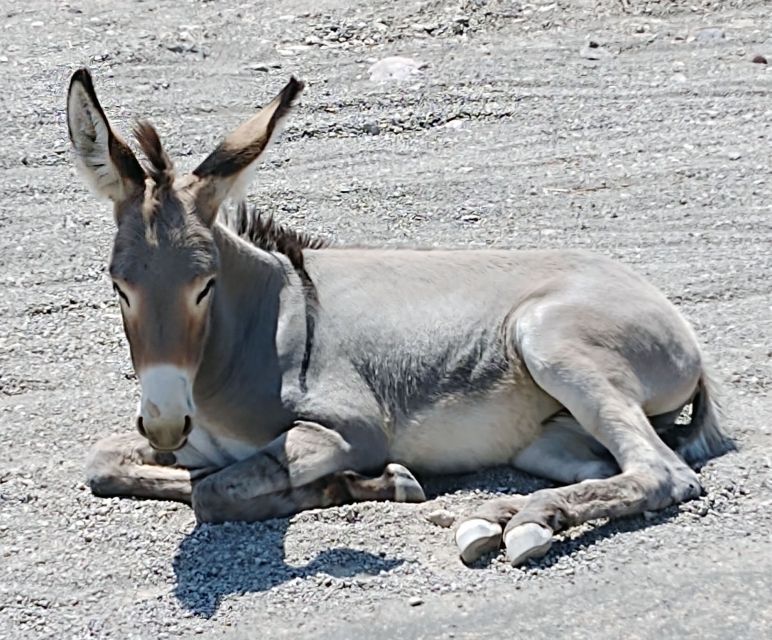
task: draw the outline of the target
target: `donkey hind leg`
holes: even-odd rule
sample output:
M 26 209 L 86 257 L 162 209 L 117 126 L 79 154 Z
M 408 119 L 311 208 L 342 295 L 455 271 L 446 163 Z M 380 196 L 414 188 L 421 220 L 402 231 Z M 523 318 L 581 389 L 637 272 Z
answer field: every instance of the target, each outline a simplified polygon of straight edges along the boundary
M 384 468 L 386 445 L 376 438 L 383 436 L 363 427 L 353 436 L 362 439 L 352 443 L 340 433 L 312 422 L 298 422 L 296 425 L 249 458 L 233 464 L 195 483 L 193 494 L 193 505 L 198 521 L 217 522 L 229 520 L 250 521 L 285 515 L 307 508 L 331 506 L 342 500 L 350 501 L 384 499 L 416 501 L 423 499 L 423 490 L 409 471 L 399 465 L 388 465 L 381 479 L 368 479 L 355 473 L 364 469 Z M 269 495 L 274 502 L 275 512 L 265 505 Z
M 563 484 L 569 484 L 585 480 L 607 478 L 619 473 L 619 468 L 611 454 L 598 441 L 591 437 L 571 415 L 559 414 L 547 422 L 539 438 L 533 443 L 517 454 L 512 463 L 519 470 Z
M 602 444 L 613 456 L 622 473 L 607 479 L 590 479 L 563 487 L 538 491 L 526 497 L 516 496 L 499 500 L 496 514 L 500 519 L 511 511 L 512 515 L 502 533 L 508 559 L 515 565 L 544 554 L 549 548 L 554 532 L 592 519 L 636 514 L 646 510 L 655 510 L 699 496 L 702 490 L 698 477 L 657 435 L 633 394 L 623 391 L 609 381 L 596 363 L 608 360 L 608 352 L 583 355 L 575 349 L 567 355 L 553 352 L 537 356 L 525 348 L 523 354 L 529 370 L 537 383 L 566 407 L 588 434 Z M 475 535 L 485 540 L 486 534 L 482 521 L 492 524 L 491 530 L 503 525 L 479 513 L 472 516 L 473 524 L 460 523 L 456 538 L 464 561 L 474 560 L 478 549 L 489 550 L 494 544 L 475 543 Z M 619 373 L 625 363 L 615 362 L 615 373 Z
M 410 472 L 400 464 L 392 463 L 387 466 L 379 477 L 368 477 L 352 471 L 346 471 L 328 475 L 301 486 L 255 496 L 251 499 L 236 501 L 227 501 L 217 506 L 202 505 L 200 501 L 196 500 L 196 515 L 199 522 L 219 523 L 230 521 L 256 522 L 273 518 L 290 516 L 305 510 L 330 507 L 366 501 L 420 502 L 426 499 L 422 487 Z
M 192 482 L 212 471 L 196 453 L 184 449 L 174 454 L 162 454 L 152 449 L 147 440 L 137 433 L 126 433 L 109 436 L 98 441 L 89 454 L 86 464 L 86 480 L 93 494 L 102 497 L 132 497 L 191 502 Z
M 513 461 L 513 466 L 522 471 L 564 484 L 579 482 L 590 479 L 607 478 L 619 473 L 619 469 L 608 451 L 586 433 L 571 415 L 559 414 L 546 423 L 543 431 L 538 439 L 519 453 Z M 526 496 L 516 495 L 502 497 L 485 503 L 469 518 L 460 525 L 456 532 L 456 540 L 462 559 L 467 563 L 475 561 L 482 555 L 499 549 L 503 539 L 503 528 L 525 504 Z

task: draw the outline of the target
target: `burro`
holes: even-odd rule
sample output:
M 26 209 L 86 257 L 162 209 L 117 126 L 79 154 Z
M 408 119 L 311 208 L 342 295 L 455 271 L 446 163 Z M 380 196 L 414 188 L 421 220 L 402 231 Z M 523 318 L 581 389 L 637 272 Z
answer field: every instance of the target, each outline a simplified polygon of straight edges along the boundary
M 180 500 L 191 503 L 199 522 L 254 521 L 320 507 L 367 500 L 422 501 L 425 493 L 413 474 L 460 473 L 503 464 L 556 481 L 560 486 L 492 500 L 460 522 L 454 536 L 465 563 L 502 546 L 513 565 L 546 553 L 556 532 L 586 521 L 660 509 L 701 495 L 701 483 L 692 465 L 731 447 L 719 428 L 719 414 L 695 332 L 661 292 L 627 267 L 596 254 L 572 250 L 433 250 L 333 247 L 256 215 L 243 205 L 226 217 L 224 201 L 241 195 L 261 157 L 278 133 L 304 85 L 293 77 L 271 102 L 227 136 L 191 174 L 178 175 L 153 126 L 142 121 L 134 132 L 146 159 L 144 166 L 110 125 L 96 95 L 88 70 L 73 74 L 67 98 L 69 133 L 79 171 L 98 194 L 112 201 L 117 228 L 109 267 L 141 391 L 135 430 L 98 441 L 89 458 L 86 477 L 94 494 Z M 676 418 L 691 404 L 691 421 L 682 425 Z

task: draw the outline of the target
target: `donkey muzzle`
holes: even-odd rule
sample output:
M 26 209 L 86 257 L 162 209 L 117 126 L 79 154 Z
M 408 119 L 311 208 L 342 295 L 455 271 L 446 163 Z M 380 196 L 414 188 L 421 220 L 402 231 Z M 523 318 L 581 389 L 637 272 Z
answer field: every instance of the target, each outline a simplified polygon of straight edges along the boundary
M 183 426 L 181 431 L 177 428 L 164 425 L 160 428 L 156 426 L 152 431 L 149 432 L 141 415 L 137 417 L 137 429 L 140 434 L 147 439 L 150 445 L 157 451 L 162 453 L 175 451 L 183 447 L 187 441 L 187 437 L 192 430 L 193 423 L 190 416 L 185 416 Z
M 141 384 L 142 393 L 137 420 L 137 429 L 157 451 L 173 451 L 183 447 L 192 428 L 195 410 L 192 398 L 192 386 L 190 377 L 185 370 L 171 365 L 155 365 L 137 373 Z

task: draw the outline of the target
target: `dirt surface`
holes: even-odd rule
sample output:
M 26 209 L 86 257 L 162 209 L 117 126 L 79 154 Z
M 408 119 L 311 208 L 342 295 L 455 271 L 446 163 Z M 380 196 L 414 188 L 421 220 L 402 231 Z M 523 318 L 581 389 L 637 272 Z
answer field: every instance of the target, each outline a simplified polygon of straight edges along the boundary
M 772 627 L 772 401 L 772 321 L 772 68 L 752 58 L 772 58 L 772 14 L 766 1 L 543 1 L 469 0 L 409 2 L 324 0 L 268 2 L 1 1 L 0 196 L 0 638 L 332 637 L 337 638 L 663 637 L 760 638 Z M 192 168 L 226 131 L 275 94 L 292 72 L 309 83 L 301 105 L 251 187 L 250 201 L 299 228 L 348 243 L 592 248 L 633 265 L 659 285 L 693 321 L 723 385 L 727 429 L 741 448 L 703 468 L 706 498 L 645 518 L 593 523 L 572 531 L 541 561 L 516 570 L 494 557 L 469 570 L 457 560 L 450 531 L 429 523 L 424 516 L 442 506 L 459 516 L 490 495 L 545 486 L 539 481 L 504 469 L 427 483 L 433 499 L 425 505 L 363 504 L 258 524 L 195 528 L 191 510 L 178 504 L 94 499 L 83 484 L 83 457 L 97 437 L 131 428 L 137 394 L 115 301 L 105 273 L 113 232 L 110 208 L 94 200 L 73 172 L 64 117 L 66 83 L 74 68 L 89 64 L 109 117 L 125 133 L 136 116 L 154 121 L 180 167 Z M 409 56 L 426 66 L 406 81 L 371 82 L 370 64 L 391 55 Z

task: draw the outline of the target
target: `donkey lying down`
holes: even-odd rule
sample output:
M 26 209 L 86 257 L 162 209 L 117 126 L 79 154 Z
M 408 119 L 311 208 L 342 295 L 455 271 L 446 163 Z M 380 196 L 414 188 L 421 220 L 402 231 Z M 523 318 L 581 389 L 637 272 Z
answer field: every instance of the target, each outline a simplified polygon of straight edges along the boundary
M 134 132 L 148 162 L 144 168 L 124 141 L 112 130 L 97 99 L 88 70 L 75 72 L 68 93 L 68 128 L 79 169 L 96 191 L 113 202 L 117 227 L 110 269 L 141 390 L 137 433 L 116 435 L 97 442 L 87 465 L 88 480 L 94 494 L 179 500 L 191 503 L 199 521 L 256 520 L 291 514 L 300 510 L 364 500 L 421 501 L 425 495 L 411 472 L 455 474 L 504 463 L 565 485 L 491 501 L 460 523 L 454 535 L 464 562 L 503 545 L 512 564 L 545 553 L 555 532 L 587 520 L 655 510 L 699 496 L 702 485 L 689 463 L 718 454 L 726 446 L 695 333 L 662 293 L 630 270 L 603 257 L 579 251 L 432 251 L 331 248 L 253 216 L 242 205 L 234 224 L 216 220 L 222 203 L 244 184 L 304 86 L 293 78 L 273 101 L 229 135 L 190 175 L 177 175 L 152 126 L 141 122 Z M 691 424 L 677 426 L 675 417 L 692 402 Z

